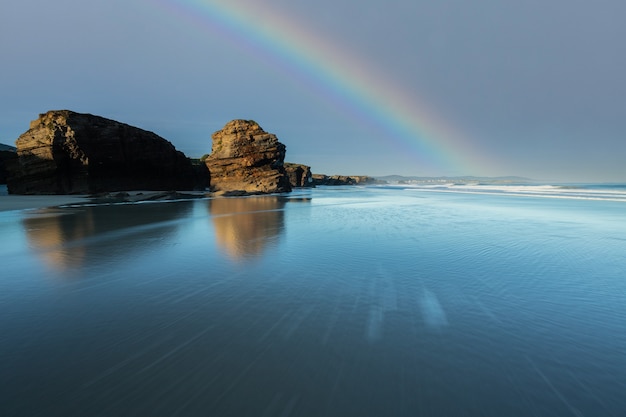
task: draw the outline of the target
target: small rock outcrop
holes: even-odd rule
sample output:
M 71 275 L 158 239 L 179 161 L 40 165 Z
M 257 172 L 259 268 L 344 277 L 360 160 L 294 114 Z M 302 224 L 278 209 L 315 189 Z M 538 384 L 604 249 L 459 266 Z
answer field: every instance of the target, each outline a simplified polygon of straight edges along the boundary
M 293 188 L 304 187 L 315 187 L 313 180 L 310 166 L 305 165 L 301 164 L 289 163 L 284 164 L 291 185 Z
M 329 176 L 321 174 L 312 174 L 313 183 L 317 186 L 318 185 L 334 186 L 349 185 L 362 185 L 383 184 L 387 182 L 371 177 L 367 176 L 347 176 L 337 175 Z
M 30 128 L 16 140 L 18 158 L 9 163 L 8 191 L 14 194 L 77 194 L 131 190 L 192 190 L 197 183 L 200 173 L 194 170 L 189 159 L 169 142 L 156 134 L 122 123 L 94 115 L 77 113 L 67 110 L 42 113 L 38 119 L 31 122 Z
M 244 192 L 250 194 L 258 194 L 284 192 L 291 192 L 291 185 L 284 166 L 284 161 L 286 150 L 285 145 L 279 142 L 276 135 L 265 132 L 256 122 L 249 120 L 232 120 L 226 124 L 224 128 L 212 134 L 212 150 L 210 155 L 206 157 L 205 162 L 211 174 L 211 189 L 222 193 L 235 192 Z

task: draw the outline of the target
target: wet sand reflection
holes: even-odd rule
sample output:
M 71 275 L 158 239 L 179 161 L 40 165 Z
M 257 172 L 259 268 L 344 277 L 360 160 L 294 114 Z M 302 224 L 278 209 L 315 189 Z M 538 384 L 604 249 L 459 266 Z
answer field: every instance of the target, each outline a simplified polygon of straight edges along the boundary
M 267 247 L 277 243 L 284 230 L 284 207 L 287 201 L 286 197 L 276 196 L 258 196 L 245 198 L 221 198 L 208 200 L 208 208 L 215 231 L 216 241 L 219 247 L 232 259 L 238 261 L 257 257 L 261 255 Z
M 30 246 L 47 265 L 56 270 L 63 271 L 78 268 L 87 264 L 92 265 L 127 257 L 162 241 L 164 236 L 175 232 L 178 227 L 175 220 L 190 214 L 192 202 L 137 204 L 114 205 L 68 208 L 57 208 L 43 209 L 22 219 L 22 224 Z

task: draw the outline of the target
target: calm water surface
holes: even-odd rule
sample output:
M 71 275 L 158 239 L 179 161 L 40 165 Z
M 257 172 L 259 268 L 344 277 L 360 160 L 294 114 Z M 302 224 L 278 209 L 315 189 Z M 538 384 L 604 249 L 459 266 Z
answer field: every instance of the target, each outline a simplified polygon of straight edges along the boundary
M 58 208 L 0 213 L 0 416 L 626 416 L 626 206 L 625 202 L 445 192 L 395 188 L 333 188 L 297 192 L 290 195 L 145 204 Z

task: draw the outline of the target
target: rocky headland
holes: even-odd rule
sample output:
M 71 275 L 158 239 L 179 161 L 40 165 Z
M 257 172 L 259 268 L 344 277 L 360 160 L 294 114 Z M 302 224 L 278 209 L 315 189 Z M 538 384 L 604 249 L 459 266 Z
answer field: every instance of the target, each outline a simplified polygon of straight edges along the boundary
M 387 181 L 382 181 L 372 177 L 366 176 L 351 176 L 335 175 L 329 176 L 322 174 L 313 174 L 312 178 L 314 185 L 318 186 L 330 186 L 353 185 L 362 185 L 383 184 Z
M 236 119 L 228 122 L 224 128 L 212 134 L 212 151 L 205 161 L 211 175 L 211 191 L 222 193 L 278 193 L 291 191 L 292 187 L 284 166 L 286 148 L 284 144 L 280 143 L 275 135 L 264 131 L 259 124 L 251 120 Z
M 83 194 L 117 190 L 192 190 L 200 180 L 203 174 L 193 167 L 190 160 L 181 152 L 177 151 L 170 142 L 151 132 L 91 114 L 81 114 L 66 110 L 43 113 L 38 119 L 31 122 L 30 128 L 17 139 L 17 158 L 10 161 L 8 167 L 9 175 L 7 183 L 9 192 L 15 194 Z

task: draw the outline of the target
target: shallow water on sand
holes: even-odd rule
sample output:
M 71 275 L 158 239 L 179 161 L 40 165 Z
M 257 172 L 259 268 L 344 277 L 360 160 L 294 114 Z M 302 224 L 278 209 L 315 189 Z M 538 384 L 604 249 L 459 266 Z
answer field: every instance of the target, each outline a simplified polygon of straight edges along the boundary
M 224 415 L 243 416 L 382 416 L 623 415 L 626 405 L 626 203 L 513 195 L 440 192 L 379 187 L 318 189 L 274 196 L 0 212 L 0 335 L 0 416 Z

